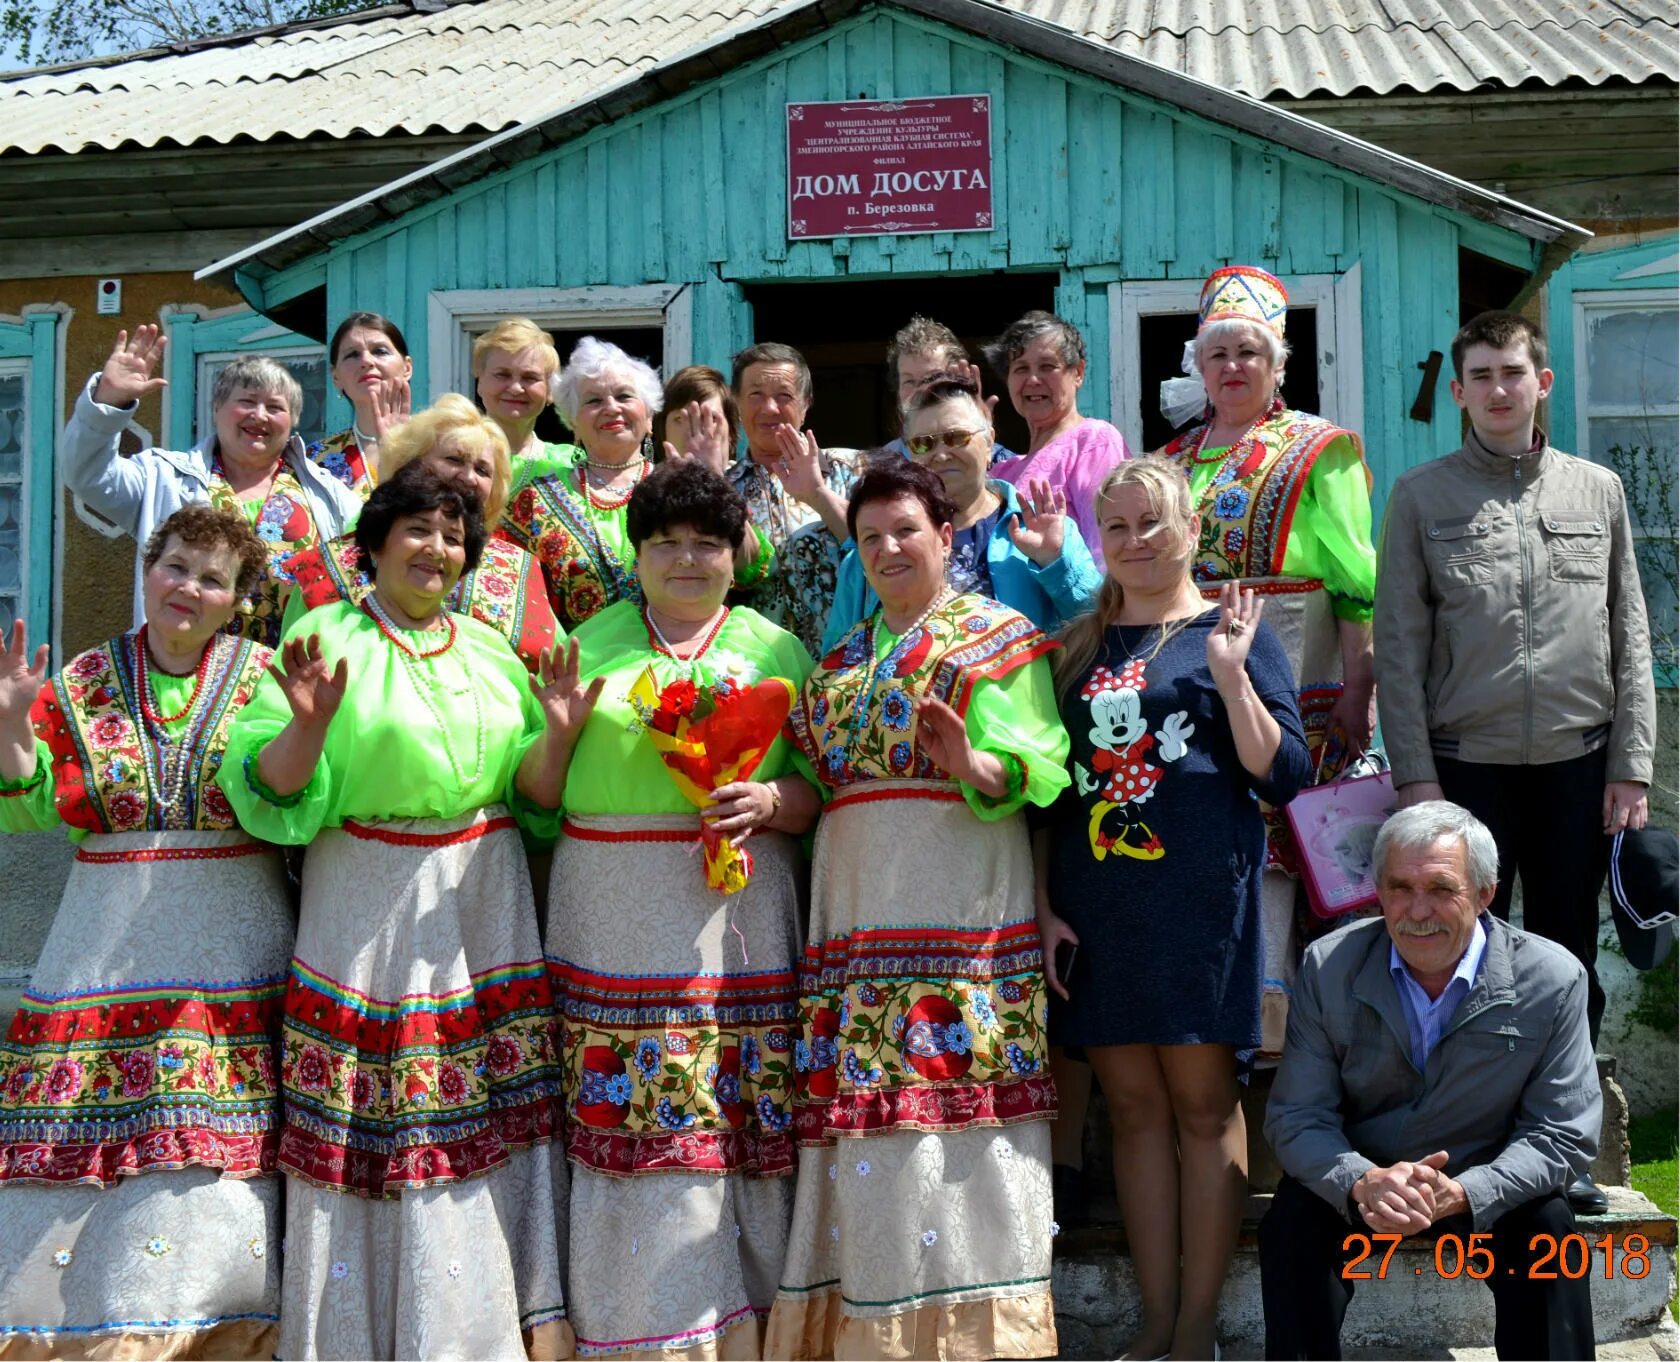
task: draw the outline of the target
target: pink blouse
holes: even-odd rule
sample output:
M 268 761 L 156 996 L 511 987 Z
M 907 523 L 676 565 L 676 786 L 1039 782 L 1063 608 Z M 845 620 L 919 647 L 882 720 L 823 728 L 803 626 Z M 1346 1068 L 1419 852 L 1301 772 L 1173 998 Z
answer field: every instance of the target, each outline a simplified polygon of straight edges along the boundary
M 1034 454 L 1012 456 L 993 465 L 989 473 L 1026 492 L 1032 479 L 1042 479 L 1066 493 L 1071 513 L 1100 571 L 1103 561 L 1100 530 L 1095 510 L 1095 497 L 1105 477 L 1119 462 L 1132 457 L 1119 430 L 1105 421 L 1087 417 L 1072 429 L 1056 437 Z

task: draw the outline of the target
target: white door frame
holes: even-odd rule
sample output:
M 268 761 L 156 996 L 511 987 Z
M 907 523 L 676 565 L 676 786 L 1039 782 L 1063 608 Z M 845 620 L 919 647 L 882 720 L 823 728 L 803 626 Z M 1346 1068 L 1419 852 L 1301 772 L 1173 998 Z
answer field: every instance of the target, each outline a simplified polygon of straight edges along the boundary
M 590 286 L 574 288 L 488 289 L 432 291 L 428 296 L 428 401 L 446 392 L 472 393 L 471 332 L 480 332 L 506 316 L 525 316 L 542 326 L 571 330 L 583 327 L 658 327 L 664 333 L 662 378 L 693 362 L 692 288 L 685 283 L 628 286 Z
M 1361 265 L 1357 262 L 1342 275 L 1322 274 L 1282 277 L 1293 307 L 1315 307 L 1319 316 L 1317 366 L 1320 379 L 1320 415 L 1346 429 L 1361 431 L 1363 412 Z M 1136 342 L 1140 318 L 1149 315 L 1196 313 L 1202 285 L 1200 281 L 1142 280 L 1111 283 L 1108 289 L 1111 418 L 1134 451 L 1142 452 L 1142 403 L 1155 395 L 1141 393 L 1141 364 Z

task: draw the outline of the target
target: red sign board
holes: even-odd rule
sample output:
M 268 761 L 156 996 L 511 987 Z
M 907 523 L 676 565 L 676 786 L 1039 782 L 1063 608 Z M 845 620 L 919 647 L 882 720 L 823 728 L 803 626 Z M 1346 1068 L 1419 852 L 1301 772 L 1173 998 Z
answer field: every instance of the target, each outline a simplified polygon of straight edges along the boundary
M 787 108 L 788 158 L 787 190 L 789 238 L 795 240 L 898 233 L 984 231 L 993 226 L 989 95 L 979 94 L 886 101 L 788 103 Z

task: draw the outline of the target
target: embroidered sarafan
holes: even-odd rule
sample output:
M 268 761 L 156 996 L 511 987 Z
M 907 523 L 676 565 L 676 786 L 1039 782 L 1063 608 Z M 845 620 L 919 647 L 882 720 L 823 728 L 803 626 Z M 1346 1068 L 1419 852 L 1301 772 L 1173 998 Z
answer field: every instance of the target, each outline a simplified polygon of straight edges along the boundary
M 282 458 L 274 475 L 268 494 L 252 521 L 248 509 L 227 482 L 219 458 L 213 462 L 209 491 L 210 505 L 248 520 L 268 550 L 269 563 L 246 596 L 236 603 L 235 614 L 224 632 L 248 637 L 271 648 L 279 644 L 284 601 L 291 582 L 284 560 L 315 546 L 320 535 L 308 501 L 289 463 Z
M 247 639 L 217 634 L 208 645 L 201 684 L 185 727 L 167 735 L 144 718 L 137 684 L 146 658 L 135 630 L 78 655 L 39 692 L 30 712 L 34 732 L 50 749 L 56 811 L 68 826 L 98 833 L 183 830 L 226 830 L 235 827 L 234 813 L 214 779 L 222 761 L 230 720 L 250 698 L 272 655 L 270 650 Z
M 350 428 L 316 442 L 308 447 L 305 457 L 364 498 L 371 494 L 374 484 L 364 455 L 357 444 L 354 429 Z
M 280 1014 L 283 981 L 275 977 L 222 984 L 185 980 L 47 996 L 27 991 L 0 1048 L 0 1182 L 113 1184 L 120 1176 L 195 1165 L 218 1168 L 224 1176 L 251 1176 L 274 1171 L 279 1125 L 271 1042 Z
M 1190 571 L 1198 583 L 1281 575 L 1291 526 L 1314 462 L 1330 443 L 1345 436 L 1359 449 L 1358 437 L 1319 417 L 1296 411 L 1281 411 L 1276 418 L 1260 422 L 1247 439 L 1229 449 L 1196 510 L 1203 526 Z M 1186 464 L 1197 461 L 1209 430 L 1202 424 L 1177 437 L 1161 451 L 1164 456 Z
M 939 699 L 964 716 L 977 683 L 1005 676 L 1058 646 L 1026 617 L 982 596 L 960 595 L 938 607 L 879 659 L 874 656 L 873 618 L 860 622 L 823 658 L 807 680 L 789 721 L 794 738 L 825 784 L 837 789 L 857 782 L 879 779 L 947 779 L 914 739 L 914 701 L 925 696 Z
M 956 1130 L 1046 1117 L 1055 1110 L 1054 1088 L 1047 1074 L 1046 1000 L 1040 939 L 1034 921 L 967 930 L 906 925 L 854 929 L 846 938 L 807 945 L 800 971 L 800 1013 L 807 1023 L 794 1055 L 798 1081 L 797 1134 L 802 1144 L 823 1144 L 837 1135 L 861 1135 L 889 1129 Z
M 442 603 L 448 610 L 467 614 L 496 629 L 533 672 L 540 654 L 554 646 L 558 630 L 539 565 L 532 555 L 508 541 L 492 538 L 486 541 L 478 568 L 463 575 Z M 287 559 L 285 566 L 308 610 L 341 599 L 359 606 L 373 588 L 353 535 L 344 535 Z
M 294 960 L 285 993 L 281 1072 L 286 1121 L 279 1158 L 281 1168 L 320 1187 L 377 1197 L 474 1176 L 507 1161 L 509 1151 L 554 1137 L 558 1108 L 557 1029 L 545 964 L 541 960 L 507 965 L 472 977 L 471 986 L 436 995 L 408 995 L 394 1001 L 371 998 Z
M 615 1177 L 674 1170 L 772 1176 L 792 1172 L 793 1053 L 797 1031 L 792 970 L 700 978 L 667 975 L 627 976 L 597 973 L 568 962 L 551 960 L 549 966 L 563 1027 L 562 1061 L 566 1098 L 568 1156 L 578 1164 Z
M 624 506 L 596 507 L 580 491 L 583 475 L 582 465 L 538 477 L 516 494 L 503 518 L 504 532 L 540 561 L 547 580 L 553 611 L 568 631 L 619 599 L 642 600 L 642 592 L 628 557 L 628 543 L 623 530 Z

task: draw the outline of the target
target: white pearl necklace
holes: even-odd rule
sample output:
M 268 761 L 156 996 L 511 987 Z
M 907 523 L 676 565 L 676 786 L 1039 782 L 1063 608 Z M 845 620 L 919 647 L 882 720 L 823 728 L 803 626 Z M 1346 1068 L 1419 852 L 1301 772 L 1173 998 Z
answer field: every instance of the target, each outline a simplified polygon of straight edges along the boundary
M 699 660 L 709 648 L 728 613 L 728 606 L 720 607 L 709 619 L 704 630 L 699 633 L 700 642 L 687 657 L 679 655 L 658 625 L 651 606 L 644 610 L 644 615 L 656 641 L 673 662 L 680 676 L 691 680 Z
M 432 718 L 447 760 L 459 786 L 464 789 L 475 785 L 482 776 L 486 758 L 486 726 L 480 698 L 468 672 L 463 668 L 466 683 L 465 692 L 470 701 L 474 722 L 475 752 L 471 771 L 463 768 L 451 739 L 447 719 L 432 695 L 437 675 L 424 664 L 448 651 L 458 637 L 452 627 L 450 645 L 423 657 L 404 645 L 397 636 L 398 627 L 379 603 L 375 592 L 369 592 L 362 603 L 384 627 L 408 676 L 411 687 Z

